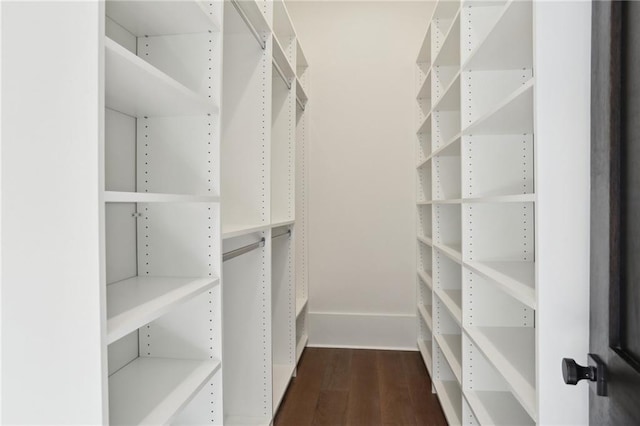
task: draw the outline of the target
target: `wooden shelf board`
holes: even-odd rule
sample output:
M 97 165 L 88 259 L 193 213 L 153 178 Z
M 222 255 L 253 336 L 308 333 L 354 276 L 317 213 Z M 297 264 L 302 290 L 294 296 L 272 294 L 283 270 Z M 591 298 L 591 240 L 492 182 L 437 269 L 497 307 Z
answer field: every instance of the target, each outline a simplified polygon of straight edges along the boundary
M 308 342 L 308 335 L 304 334 L 297 343 L 296 348 L 296 363 L 298 363 L 299 362 L 303 352 Z
M 458 7 L 449 29 L 448 29 L 441 47 L 434 57 L 433 66 L 437 66 L 460 65 L 460 17 L 461 11 L 459 7 Z
M 109 419 L 111 424 L 169 424 L 176 414 L 180 412 L 205 384 L 210 380 L 220 367 L 220 362 L 216 360 L 204 361 L 140 357 L 112 375 L 109 379 Z
M 300 297 L 296 298 L 296 318 L 298 318 L 307 305 L 308 303 L 308 298 L 305 298 Z
M 272 388 L 273 396 L 273 412 L 276 412 L 284 396 L 295 369 L 295 364 L 273 364 L 272 368 L 273 384 Z
M 459 384 L 462 383 L 462 365 L 461 361 L 462 351 L 462 336 L 458 334 L 434 334 L 434 336 L 447 361 Z
M 535 359 L 535 329 L 528 327 L 467 327 L 465 329 L 468 335 L 500 374 L 502 375 L 517 399 L 532 419 L 536 420 Z
M 108 203 L 220 203 L 220 197 L 216 196 L 201 195 L 173 194 L 149 193 L 132 192 L 104 191 L 104 201 Z
M 517 0 L 508 0 L 495 23 L 484 38 L 466 60 L 462 67 L 463 71 L 476 70 L 515 69 L 531 68 L 533 63 L 532 7 L 530 2 L 521 2 Z
M 416 134 L 430 134 L 431 132 L 431 111 L 430 111 L 422 122 L 417 131 Z
M 271 27 L 267 21 L 265 16 L 260 9 L 260 7 L 256 1 L 257 0 L 235 0 L 242 10 L 247 17 L 253 27 L 260 33 L 271 33 Z M 226 21 L 225 22 L 225 32 L 227 30 Z
M 206 10 L 206 5 L 201 1 L 162 1 L 158 2 L 142 1 L 105 1 L 106 16 L 112 19 L 136 37 L 183 34 L 210 32 L 217 32 L 220 28 L 219 18 Z
M 218 107 L 204 97 L 192 91 L 110 39 L 105 37 L 105 101 L 106 107 L 134 117 L 155 116 L 178 116 L 214 114 L 218 112 Z
M 280 43 L 274 35 L 273 40 L 273 60 L 280 68 L 284 74 L 284 76 L 288 79 L 289 83 L 293 83 L 296 77 L 296 75 L 291 64 Z
M 462 263 L 462 258 L 461 243 L 450 243 L 446 244 L 440 243 L 434 243 L 434 247 L 436 248 L 456 262 L 460 264 Z
M 433 158 L 436 156 L 448 156 L 461 157 L 461 132 L 453 137 L 443 145 L 432 152 L 429 158 Z
M 418 347 L 426 367 L 429 373 L 430 377 L 433 377 L 432 370 L 432 353 L 431 355 L 432 347 L 432 341 L 425 341 L 419 338 L 417 341 Z
M 488 196 L 468 198 L 463 198 L 463 203 L 469 204 L 474 203 L 485 203 L 489 204 L 491 203 L 495 204 L 508 203 L 531 203 L 536 201 L 536 194 L 515 194 L 511 195 L 502 195 Z
M 264 417 L 253 417 L 231 416 L 226 416 L 224 420 L 224 425 L 247 426 L 271 426 L 271 419 Z
M 461 204 L 463 200 L 459 198 L 457 198 L 455 199 L 433 200 L 432 203 L 432 204 L 437 205 L 444 205 Z
M 418 270 L 418 274 L 420 278 L 431 291 L 433 290 L 433 286 L 432 279 L 431 271 L 424 271 Z
M 430 68 L 425 76 L 425 78 L 418 91 L 416 98 L 417 100 L 421 100 L 425 99 L 430 100 L 431 96 L 431 68 Z
M 452 80 L 445 89 L 443 93 L 440 98 L 436 100 L 436 102 L 432 108 L 432 111 L 460 111 L 461 108 L 460 103 L 460 96 L 461 92 L 460 81 L 460 72 L 457 72 Z
M 419 302 L 417 306 L 423 320 L 431 332 L 433 333 L 433 328 L 432 317 L 430 309 L 420 303 Z
M 536 424 L 510 392 L 506 391 L 464 391 L 465 397 L 480 424 L 489 424 L 499 426 L 528 425 L 534 426 Z
M 272 227 L 272 224 L 267 225 L 261 224 L 263 225 L 231 225 L 223 226 L 222 239 L 228 239 L 257 232 L 261 232 L 266 230 Z
M 432 246 L 433 244 L 432 238 L 428 237 L 421 236 L 417 236 L 418 241 L 419 241 L 423 244 L 428 246 Z
M 435 388 L 447 421 L 451 425 L 461 425 L 462 423 L 461 419 L 462 413 L 462 395 L 460 385 L 453 380 L 449 381 L 433 380 L 433 384 Z
M 283 221 L 274 222 L 271 224 L 271 228 L 276 228 L 284 226 L 289 226 L 295 224 L 295 220 L 285 220 Z
M 479 274 L 489 279 L 499 286 L 503 291 L 522 303 L 527 306 L 536 309 L 535 272 L 535 263 L 523 261 L 471 261 L 464 264 L 474 272 Z
M 447 308 L 458 325 L 461 326 L 462 324 L 462 290 L 440 289 L 436 289 L 435 291 L 437 295 L 443 303 Z
M 485 134 L 489 135 L 508 134 L 527 134 L 533 132 L 533 95 L 534 79 L 532 78 L 508 96 L 494 108 L 463 129 L 463 135 L 480 135 Z
M 111 284 L 107 286 L 107 344 L 110 344 L 190 300 L 219 284 L 219 279 L 215 277 L 201 278 L 186 278 L 164 277 L 141 276 L 131 278 Z

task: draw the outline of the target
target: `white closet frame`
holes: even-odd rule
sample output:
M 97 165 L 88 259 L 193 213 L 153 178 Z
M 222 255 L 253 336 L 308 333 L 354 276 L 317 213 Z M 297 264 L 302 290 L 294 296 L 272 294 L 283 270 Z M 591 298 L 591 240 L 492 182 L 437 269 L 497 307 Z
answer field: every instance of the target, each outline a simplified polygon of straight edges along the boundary
M 569 389 L 560 378 L 560 360 L 571 353 L 583 359 L 588 351 L 588 326 L 590 70 L 590 2 L 553 2 L 464 0 L 438 1 L 418 55 L 416 79 L 417 95 L 416 171 L 417 207 L 417 299 L 418 345 L 449 424 L 585 424 L 588 420 L 588 399 L 584 389 Z
M 3 364 L 10 361 L 11 369 L 3 369 L 2 421 L 7 423 L 58 424 L 271 424 L 307 341 L 307 121 L 308 66 L 283 1 L 189 1 L 170 2 L 129 1 L 2 4 L 3 74 L 12 84 L 3 86 L 3 179 L 3 214 L 16 231 L 3 227 L 3 258 L 12 266 L 3 269 L 3 348 Z M 262 240 L 258 248 L 223 263 L 223 253 Z M 26 230 L 27 216 L 12 215 L 23 208 L 39 216 L 38 225 Z M 25 174 L 28 157 L 38 171 Z M 39 263 L 37 274 L 23 274 Z M 36 202 L 44 193 L 48 207 Z

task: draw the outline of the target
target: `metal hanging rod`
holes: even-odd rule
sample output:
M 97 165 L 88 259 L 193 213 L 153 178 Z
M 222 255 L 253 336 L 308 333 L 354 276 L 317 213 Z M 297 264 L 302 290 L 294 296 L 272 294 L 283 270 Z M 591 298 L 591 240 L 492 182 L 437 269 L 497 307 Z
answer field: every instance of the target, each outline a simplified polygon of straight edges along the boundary
M 287 236 L 291 236 L 291 231 L 289 228 L 286 232 L 276 235 L 272 236 L 272 239 L 274 239 L 287 235 Z
M 280 76 L 287 86 L 288 90 L 292 88 L 292 83 L 287 79 L 282 70 L 275 60 L 271 62 L 273 62 L 273 66 L 274 66 L 277 72 Z
M 234 250 L 228 251 L 230 252 L 223 253 L 223 262 L 234 258 L 249 252 L 265 245 L 265 239 L 263 238 L 259 241 Z
M 239 6 L 238 0 L 231 0 L 232 5 L 234 6 L 238 13 L 249 29 L 254 37 L 258 42 L 261 48 L 264 50 L 266 49 L 266 42 L 262 38 L 259 33 L 253 25 L 240 5 Z
M 305 106 L 302 102 L 299 97 L 296 96 L 296 100 L 298 104 L 302 110 L 303 111 L 305 111 Z

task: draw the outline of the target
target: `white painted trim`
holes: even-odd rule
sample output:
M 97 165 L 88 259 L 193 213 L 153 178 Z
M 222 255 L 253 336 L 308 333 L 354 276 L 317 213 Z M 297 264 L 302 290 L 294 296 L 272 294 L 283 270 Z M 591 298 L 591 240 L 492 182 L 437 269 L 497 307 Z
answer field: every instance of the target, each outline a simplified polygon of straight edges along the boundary
M 415 337 L 416 333 L 416 314 L 356 313 L 324 312 L 309 312 L 308 316 L 309 326 L 309 347 L 321 347 L 367 349 L 398 350 L 417 350 Z

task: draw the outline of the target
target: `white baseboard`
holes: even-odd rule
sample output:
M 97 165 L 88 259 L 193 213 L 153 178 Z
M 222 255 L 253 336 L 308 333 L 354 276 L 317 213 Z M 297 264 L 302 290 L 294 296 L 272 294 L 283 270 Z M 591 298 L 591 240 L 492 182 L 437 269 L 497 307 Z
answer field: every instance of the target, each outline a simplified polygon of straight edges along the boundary
M 413 351 L 417 350 L 416 339 L 417 334 L 416 327 L 416 315 L 368 314 L 340 313 L 326 312 L 309 312 L 308 316 L 309 332 L 309 339 L 308 346 L 313 347 L 396 350 L 408 350 Z

